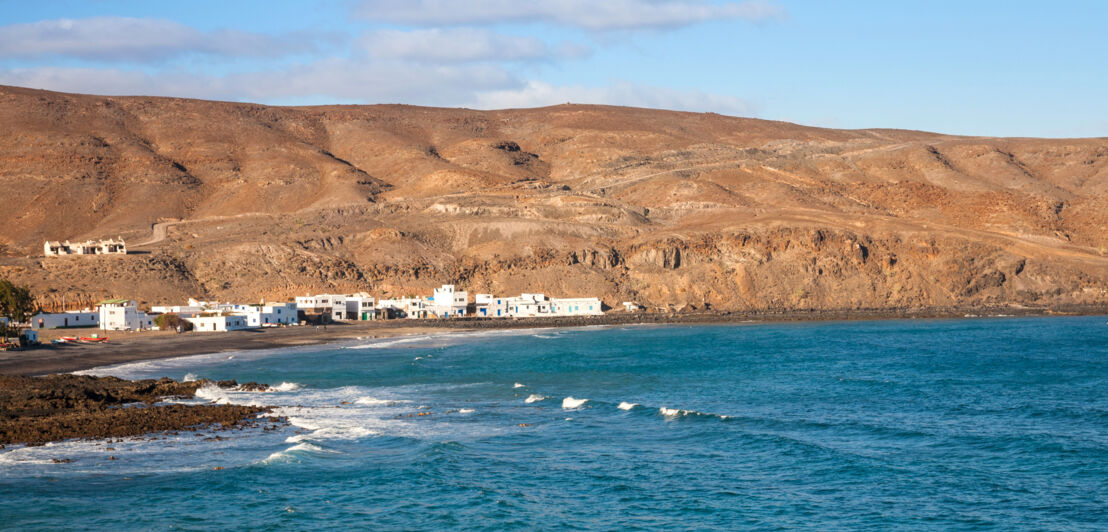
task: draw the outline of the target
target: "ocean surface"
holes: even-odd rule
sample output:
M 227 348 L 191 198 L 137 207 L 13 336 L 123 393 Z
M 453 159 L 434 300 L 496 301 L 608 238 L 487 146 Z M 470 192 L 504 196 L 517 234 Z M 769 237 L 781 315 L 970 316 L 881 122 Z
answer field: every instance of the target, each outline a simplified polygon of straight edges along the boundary
M 1108 325 L 1104 316 L 696 326 L 627 327 L 487 332 L 352 342 L 333 346 L 195 356 L 96 369 L 90 373 L 137 378 L 156 377 L 230 379 L 278 384 L 279 391 L 256 393 L 203 388 L 200 401 L 273 404 L 291 424 L 278 430 L 184 433 L 159 439 L 71 442 L 0 450 L 0 529 L 525 529 L 732 530 L 736 529 L 1079 530 L 1108 529 Z

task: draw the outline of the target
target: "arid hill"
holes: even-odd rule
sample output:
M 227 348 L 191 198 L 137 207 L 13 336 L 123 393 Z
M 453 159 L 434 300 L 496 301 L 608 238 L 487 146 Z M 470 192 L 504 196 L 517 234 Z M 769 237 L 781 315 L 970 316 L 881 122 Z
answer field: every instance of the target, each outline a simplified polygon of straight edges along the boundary
M 282 107 L 150 97 L 100 97 L 0 86 L 0 183 L 6 192 L 0 212 L 0 276 L 31 285 L 49 307 L 75 307 L 108 296 L 132 297 L 152 305 L 192 297 L 278 300 L 308 292 L 365 290 L 387 296 L 421 293 L 448 281 L 474 292 L 599 295 L 611 306 L 633 299 L 654 308 L 789 309 L 909 308 L 982 305 L 1047 307 L 1071 304 L 1108 304 L 1108 139 L 1025 139 L 962 137 L 901 130 L 835 130 L 716 115 L 585 105 L 498 111 L 382 106 Z M 42 241 L 124 236 L 135 253 L 125 256 L 43 258 Z

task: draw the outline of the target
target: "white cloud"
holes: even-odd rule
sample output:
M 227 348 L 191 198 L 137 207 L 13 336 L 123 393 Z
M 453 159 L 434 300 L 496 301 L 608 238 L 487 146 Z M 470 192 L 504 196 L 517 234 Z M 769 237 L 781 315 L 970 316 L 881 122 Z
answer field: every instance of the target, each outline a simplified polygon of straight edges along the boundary
M 428 67 L 389 62 L 372 62 L 331 59 L 282 69 L 216 76 L 180 71 L 146 73 L 142 71 L 106 68 L 39 67 L 0 70 L 0 84 L 67 92 L 107 95 L 144 95 L 269 102 L 308 97 L 366 103 L 396 102 L 423 105 L 455 106 L 475 100 L 481 92 L 519 88 L 523 83 L 499 67 L 484 64 Z
M 557 0 L 535 1 L 505 0 L 476 0 L 468 2 L 448 0 L 364 0 L 358 10 L 360 15 L 371 20 L 408 24 L 437 26 L 491 24 L 503 22 L 542 22 L 579 27 L 591 30 L 617 30 L 676 27 L 713 20 L 737 20 L 760 21 L 784 16 L 784 9 L 772 2 L 757 0 L 738 2 L 712 3 L 702 0 Z
M 102 61 L 150 61 L 168 58 L 188 53 L 199 53 L 231 56 L 270 57 L 314 49 L 312 43 L 300 36 L 276 37 L 236 30 L 220 30 L 205 32 L 168 20 L 122 17 L 95 17 L 82 19 L 60 19 L 0 26 L 0 57 L 14 57 L 27 58 L 61 56 Z
M 571 102 L 719 113 L 736 116 L 757 116 L 758 106 L 740 98 L 694 90 L 682 90 L 623 82 L 601 87 L 558 86 L 539 81 L 522 81 L 496 66 L 482 64 L 455 66 L 419 67 L 400 63 L 362 62 L 333 59 L 286 69 L 219 76 L 203 76 L 181 70 L 151 74 L 133 70 L 53 67 L 0 70 L 0 84 L 69 92 L 108 95 L 142 95 L 267 102 L 312 98 L 365 103 L 400 103 L 454 107 L 461 106 L 485 109 L 541 107 Z
M 61 67 L 43 66 L 5 70 L 0 70 L 0 84 L 64 92 L 104 95 L 133 95 L 189 97 L 213 99 L 229 99 L 234 97 L 218 79 L 184 73 L 160 73 L 155 75 L 139 71 L 115 69 Z
M 735 116 L 756 116 L 758 109 L 755 104 L 737 97 L 708 93 L 697 90 L 682 90 L 623 82 L 604 87 L 558 86 L 538 81 L 531 81 L 521 88 L 494 90 L 479 93 L 472 106 L 483 109 L 522 108 L 547 106 L 568 103 L 580 103 L 613 105 L 702 112 L 713 112 Z
M 421 105 L 454 105 L 471 99 L 479 92 L 517 87 L 522 83 L 502 68 L 486 64 L 426 66 L 396 62 L 352 61 L 341 59 L 330 59 L 310 64 L 273 71 L 232 75 L 225 80 L 228 85 L 240 88 L 240 92 L 248 99 L 268 100 L 309 96 L 324 96 L 368 103 L 393 102 Z
M 432 62 L 457 62 L 494 60 L 501 61 L 527 60 L 548 58 L 554 53 L 544 42 L 536 38 L 505 35 L 482 29 L 467 28 L 432 29 L 406 31 L 386 30 L 367 33 L 361 41 L 367 54 L 371 57 Z

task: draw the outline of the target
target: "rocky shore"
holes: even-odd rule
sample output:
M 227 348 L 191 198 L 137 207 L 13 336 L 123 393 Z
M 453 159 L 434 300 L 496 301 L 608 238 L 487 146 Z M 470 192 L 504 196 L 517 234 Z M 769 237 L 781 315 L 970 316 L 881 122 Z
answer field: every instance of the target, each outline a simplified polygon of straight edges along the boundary
M 75 438 L 97 439 L 131 437 L 157 432 L 170 432 L 217 428 L 225 430 L 241 429 L 256 424 L 257 414 L 268 412 L 269 408 L 256 406 L 157 404 L 167 397 L 192 398 L 197 389 L 212 381 L 179 382 L 169 379 L 130 381 L 112 377 L 96 377 L 66 374 L 41 377 L 0 376 L 0 446 L 15 444 L 39 445 L 49 442 Z M 237 386 L 233 381 L 214 383 L 224 387 Z M 265 385 L 251 383 L 243 386 L 264 389 Z M 270 417 L 272 423 L 280 420 Z

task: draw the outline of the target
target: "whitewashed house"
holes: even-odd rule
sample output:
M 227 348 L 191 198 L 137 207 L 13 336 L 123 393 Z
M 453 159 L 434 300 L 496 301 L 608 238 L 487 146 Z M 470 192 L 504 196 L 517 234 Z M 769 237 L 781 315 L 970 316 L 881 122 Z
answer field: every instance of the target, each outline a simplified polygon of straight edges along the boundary
M 43 313 L 41 312 L 30 317 L 28 321 L 31 328 L 36 329 L 51 329 L 71 327 L 95 327 L 99 326 L 100 315 L 99 311 L 85 310 L 83 311 L 68 311 L 61 313 Z
M 205 307 L 200 305 L 187 305 L 183 306 L 151 306 L 151 312 L 155 314 L 174 314 L 182 318 L 191 317 L 198 315 L 205 311 Z
M 468 293 L 465 291 L 457 291 L 454 285 L 442 285 L 440 289 L 435 289 L 431 301 L 431 312 L 435 315 L 442 318 L 459 317 L 463 317 L 466 313 L 468 302 Z
M 247 317 L 243 315 L 229 314 L 222 314 L 218 315 L 201 315 L 185 318 L 184 319 L 193 325 L 194 331 L 205 332 L 214 332 L 238 330 L 252 328 L 247 322 Z
M 525 293 L 517 297 L 509 298 L 507 302 L 508 312 L 508 316 L 513 317 L 532 317 L 549 315 L 550 311 L 550 303 L 544 294 L 538 293 Z
M 336 320 L 344 320 L 348 318 L 347 300 L 356 296 L 349 296 L 342 294 L 320 294 L 312 296 L 313 295 L 296 297 L 295 300 L 298 310 L 305 313 L 327 315 Z
M 363 321 L 372 320 L 376 319 L 376 299 L 364 293 L 345 295 L 345 316 L 341 319 Z
M 99 303 L 99 325 L 101 330 L 146 330 L 154 328 L 153 316 L 137 309 L 137 303 L 132 300 L 120 299 L 104 300 Z
M 626 312 L 637 312 L 642 311 L 644 307 L 636 302 L 628 301 L 622 303 L 623 307 Z
M 94 241 L 90 240 L 78 243 L 50 241 L 44 242 L 44 255 L 48 257 L 51 256 L 74 255 L 83 255 L 126 254 L 126 246 L 124 240 L 121 238 L 117 240 L 113 239 Z
M 550 313 L 554 316 L 578 316 L 603 315 L 602 302 L 597 298 L 552 298 L 550 301 Z
M 545 294 L 539 293 L 524 293 L 517 297 L 501 299 L 486 295 L 479 296 L 480 300 L 477 305 L 478 316 L 500 317 L 498 316 L 515 317 L 585 316 L 603 314 L 602 303 L 599 298 L 547 298 Z M 497 314 L 502 310 L 503 314 Z
M 296 303 L 275 303 L 260 305 L 237 305 L 234 313 L 245 317 L 247 327 L 261 327 L 287 325 L 293 325 L 298 323 L 298 309 Z
M 391 311 L 401 317 L 411 319 L 421 319 L 430 317 L 431 313 L 430 307 L 431 307 L 430 301 L 424 298 L 416 297 L 407 297 L 383 300 L 379 300 L 376 305 L 377 309 L 387 311 Z
M 479 317 L 508 317 L 508 298 L 495 296 L 492 294 L 475 294 L 475 315 Z

